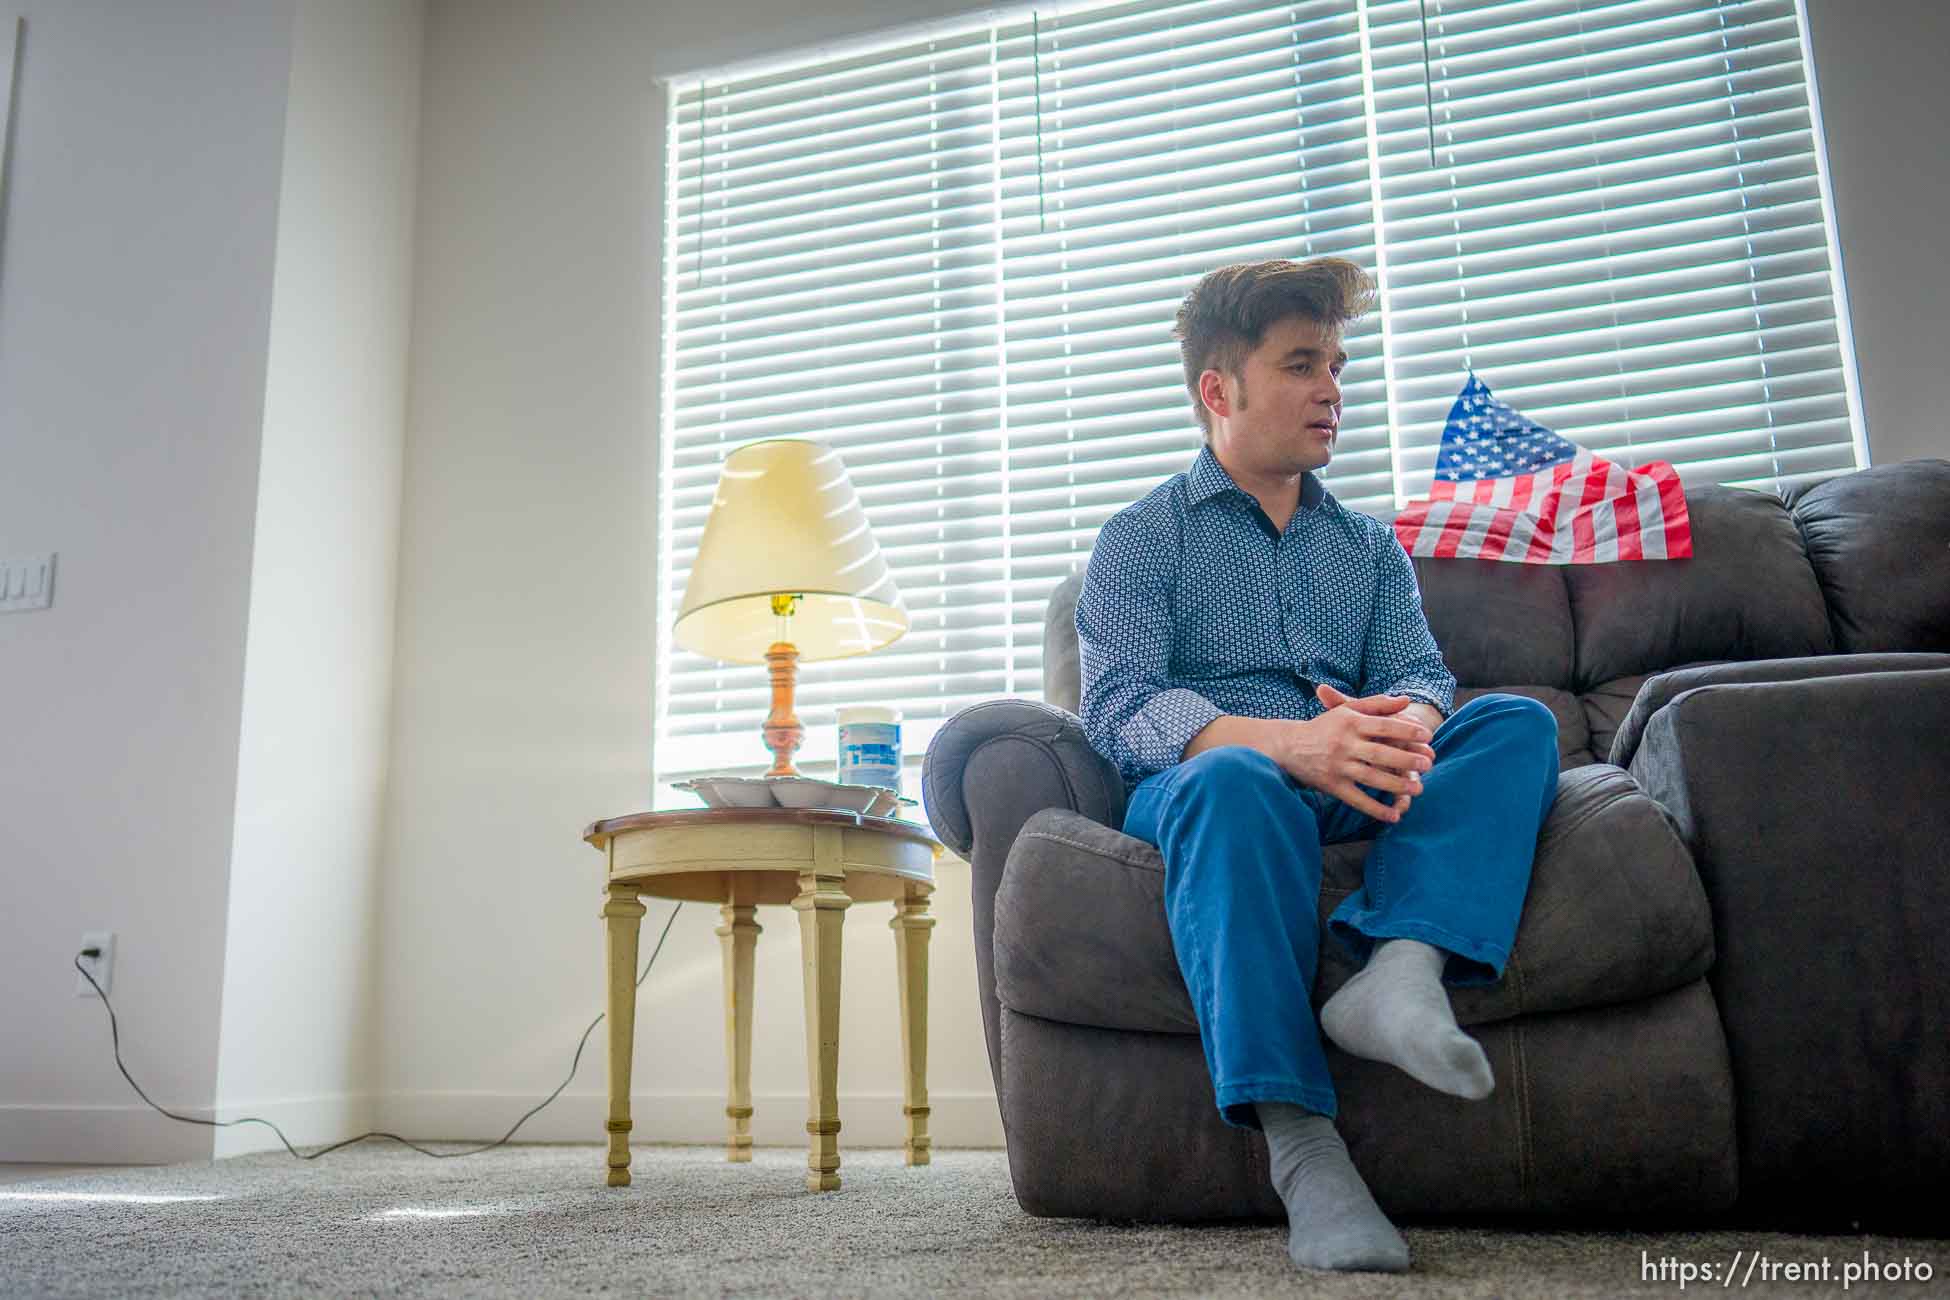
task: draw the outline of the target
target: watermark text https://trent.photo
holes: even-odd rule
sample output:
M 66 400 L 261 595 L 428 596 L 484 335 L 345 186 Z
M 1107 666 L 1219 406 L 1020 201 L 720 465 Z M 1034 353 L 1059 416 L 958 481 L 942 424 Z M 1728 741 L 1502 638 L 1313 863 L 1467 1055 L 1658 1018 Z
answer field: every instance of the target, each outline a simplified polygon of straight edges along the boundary
M 1793 1283 L 1838 1284 L 1845 1291 L 1854 1285 L 1876 1283 L 1930 1283 L 1937 1274 L 1932 1262 L 1906 1255 L 1878 1257 L 1866 1248 L 1859 1257 L 1832 1258 L 1825 1254 L 1814 1256 L 1780 1256 L 1757 1250 L 1737 1250 L 1730 1259 L 1692 1259 L 1674 1255 L 1653 1256 L 1648 1251 L 1641 1251 L 1641 1281 L 1676 1283 L 1682 1291 L 1691 1284 L 1728 1289 L 1758 1283 Z

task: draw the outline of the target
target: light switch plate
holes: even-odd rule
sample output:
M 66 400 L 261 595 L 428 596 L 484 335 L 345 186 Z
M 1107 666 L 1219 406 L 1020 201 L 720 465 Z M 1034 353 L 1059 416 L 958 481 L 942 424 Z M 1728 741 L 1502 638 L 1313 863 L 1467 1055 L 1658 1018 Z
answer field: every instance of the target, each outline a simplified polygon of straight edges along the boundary
M 49 554 L 0 559 L 0 612 L 13 612 L 43 609 L 51 607 L 56 553 Z

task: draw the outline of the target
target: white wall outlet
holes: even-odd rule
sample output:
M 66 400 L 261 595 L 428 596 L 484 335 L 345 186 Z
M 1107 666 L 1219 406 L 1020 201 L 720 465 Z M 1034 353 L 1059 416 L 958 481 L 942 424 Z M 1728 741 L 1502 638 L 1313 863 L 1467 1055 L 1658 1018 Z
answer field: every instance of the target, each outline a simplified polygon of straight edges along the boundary
M 101 987 L 102 993 L 106 994 L 111 989 L 115 938 L 113 932 L 86 932 L 78 949 L 99 948 L 100 954 L 96 957 L 79 956 L 80 963 Z M 75 992 L 78 997 L 94 998 L 98 996 L 95 990 L 81 973 L 77 971 Z
M 55 561 L 55 553 L 0 559 L 0 612 L 22 611 L 47 608 L 51 606 Z

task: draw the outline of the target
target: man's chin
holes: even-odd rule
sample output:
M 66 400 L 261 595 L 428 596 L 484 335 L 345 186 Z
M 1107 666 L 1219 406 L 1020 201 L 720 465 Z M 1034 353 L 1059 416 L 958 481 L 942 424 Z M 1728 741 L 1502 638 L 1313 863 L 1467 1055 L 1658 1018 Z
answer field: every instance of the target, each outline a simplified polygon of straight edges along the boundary
M 1329 443 L 1317 443 L 1315 447 L 1305 450 L 1295 458 L 1300 471 L 1319 471 L 1328 465 L 1333 457 L 1333 446 Z

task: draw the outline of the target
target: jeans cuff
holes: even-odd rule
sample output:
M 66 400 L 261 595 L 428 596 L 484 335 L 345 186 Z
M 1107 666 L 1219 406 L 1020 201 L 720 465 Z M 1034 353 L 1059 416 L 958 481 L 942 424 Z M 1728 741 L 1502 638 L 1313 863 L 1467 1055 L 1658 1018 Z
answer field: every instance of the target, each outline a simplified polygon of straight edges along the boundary
M 1277 1102 L 1297 1105 L 1333 1119 L 1337 1112 L 1337 1100 L 1331 1086 L 1326 1088 L 1310 1087 L 1295 1080 L 1260 1079 L 1221 1087 L 1215 1091 L 1221 1116 L 1228 1125 L 1257 1131 L 1262 1128 L 1255 1113 L 1255 1104 L 1259 1102 Z
M 1451 954 L 1444 971 L 1443 982 L 1452 987 L 1484 986 L 1496 983 L 1501 978 L 1508 956 L 1508 948 L 1486 941 L 1464 937 L 1430 923 L 1412 920 L 1357 923 L 1335 915 L 1330 919 L 1329 930 L 1356 961 L 1365 964 L 1378 941 L 1394 938 L 1409 938 L 1430 944 Z

